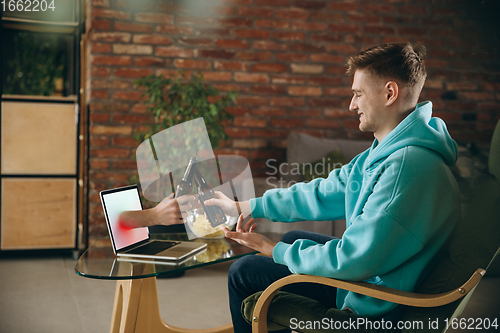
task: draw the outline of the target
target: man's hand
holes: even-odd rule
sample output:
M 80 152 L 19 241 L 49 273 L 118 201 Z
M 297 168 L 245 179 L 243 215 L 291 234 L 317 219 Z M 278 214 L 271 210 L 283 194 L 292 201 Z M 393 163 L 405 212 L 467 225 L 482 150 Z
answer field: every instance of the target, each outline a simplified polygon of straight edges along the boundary
M 260 234 L 253 232 L 256 227 L 253 217 L 243 226 L 243 222 L 244 218 L 242 213 L 238 219 L 236 227 L 236 231 L 230 231 L 226 226 L 222 225 L 220 226 L 224 232 L 226 237 L 234 240 L 240 244 L 256 250 L 260 252 L 265 255 L 272 257 L 273 250 L 276 243 L 270 240 L 264 236 Z
M 226 215 L 233 216 L 238 216 L 238 214 L 242 213 L 246 216 L 250 215 L 250 206 L 249 201 L 240 202 L 236 202 L 232 200 L 223 193 L 219 191 L 214 191 L 217 198 L 209 199 L 204 202 L 205 205 L 214 205 L 218 206 L 223 210 Z

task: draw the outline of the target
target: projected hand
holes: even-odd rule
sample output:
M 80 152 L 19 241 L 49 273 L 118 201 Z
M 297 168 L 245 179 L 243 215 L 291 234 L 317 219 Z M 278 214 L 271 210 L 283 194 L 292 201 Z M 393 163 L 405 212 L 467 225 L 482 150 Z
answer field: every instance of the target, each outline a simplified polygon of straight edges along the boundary
M 203 208 L 202 207 L 199 201 L 198 196 L 192 195 L 184 195 L 177 198 L 176 199 L 179 206 L 181 212 L 187 212 L 193 209 Z
M 181 213 L 177 200 L 173 198 L 173 194 L 164 199 L 155 207 L 150 209 L 135 211 L 125 211 L 120 215 L 119 222 L 120 226 L 125 229 L 129 229 L 152 226 L 155 225 L 165 225 L 180 224 L 184 222 Z

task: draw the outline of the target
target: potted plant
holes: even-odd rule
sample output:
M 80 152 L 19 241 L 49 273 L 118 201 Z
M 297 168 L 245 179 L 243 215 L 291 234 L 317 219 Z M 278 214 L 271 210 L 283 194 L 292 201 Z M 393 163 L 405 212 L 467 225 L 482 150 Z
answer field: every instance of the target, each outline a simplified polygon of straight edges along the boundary
M 143 101 L 147 108 L 147 113 L 153 117 L 153 123 L 147 129 L 135 132 L 134 137 L 136 141 L 141 142 L 162 130 L 193 119 L 203 117 L 207 128 L 211 143 L 214 149 L 218 147 L 220 142 L 229 138 L 225 132 L 223 122 L 227 120 L 232 120 L 233 116 L 226 111 L 227 107 L 233 104 L 236 97 L 236 91 L 231 91 L 222 96 L 217 88 L 205 82 L 201 73 L 193 73 L 190 81 L 183 81 L 183 72 L 179 70 L 178 75 L 174 75 L 168 78 L 162 75 L 150 75 L 135 81 L 136 87 L 144 89 L 143 96 L 147 98 Z

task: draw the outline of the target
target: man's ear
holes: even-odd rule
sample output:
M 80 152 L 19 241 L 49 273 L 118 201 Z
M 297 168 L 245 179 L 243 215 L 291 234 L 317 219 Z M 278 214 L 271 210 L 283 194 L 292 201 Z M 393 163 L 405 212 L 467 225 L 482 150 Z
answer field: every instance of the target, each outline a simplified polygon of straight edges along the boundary
M 387 106 L 391 105 L 398 99 L 399 95 L 399 87 L 397 83 L 393 81 L 388 81 L 385 86 L 386 102 Z

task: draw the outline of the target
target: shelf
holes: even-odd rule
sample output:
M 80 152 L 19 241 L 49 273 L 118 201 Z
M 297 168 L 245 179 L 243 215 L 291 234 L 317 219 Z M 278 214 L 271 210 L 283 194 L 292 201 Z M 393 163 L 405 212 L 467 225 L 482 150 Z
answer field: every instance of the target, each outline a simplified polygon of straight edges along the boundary
M 78 22 L 57 22 L 43 21 L 28 19 L 6 17 L 2 17 L 2 25 L 4 29 L 10 29 L 30 31 L 41 32 L 64 33 L 70 34 L 75 32 L 78 27 Z
M 87 135 L 85 109 L 81 111 L 81 98 L 85 91 L 79 86 L 86 81 L 80 77 L 80 70 L 85 68 L 81 58 L 85 50 L 81 50 L 82 29 L 85 19 L 81 12 L 82 0 L 39 0 L 40 8 L 35 10 L 33 1 L 15 0 L 16 9 L 4 6 L 0 18 L 0 57 L 0 77 L 0 242 L 0 252 L 48 249 L 74 249 L 85 248 L 87 228 L 86 223 L 86 168 L 87 148 L 85 139 Z M 59 80 L 56 90 L 21 89 L 10 81 L 12 89 L 7 90 L 7 72 L 12 78 L 12 72 L 28 74 L 37 70 L 31 66 L 23 66 L 23 61 L 38 64 L 44 60 L 35 60 L 45 49 L 57 55 L 57 66 L 63 65 L 63 74 L 51 75 L 63 79 L 62 87 Z M 30 50 L 18 61 L 16 51 Z M 58 96 L 21 95 L 46 92 Z M 50 47 L 40 47 L 44 43 L 49 43 Z M 44 10 L 45 6 L 42 2 L 52 5 Z M 9 66 L 12 60 L 17 60 Z
M 23 18 L 7 17 L 2 17 L 2 21 L 4 22 L 8 22 L 24 24 L 32 24 L 50 26 L 59 26 L 74 27 L 78 27 L 78 22 L 66 21 L 61 22 L 47 21 L 28 19 Z
M 41 102 L 58 102 L 75 103 L 79 100 L 77 95 L 72 95 L 64 97 L 56 96 L 43 96 L 21 95 L 10 95 L 4 94 L 1 95 L 2 101 L 18 101 Z

